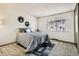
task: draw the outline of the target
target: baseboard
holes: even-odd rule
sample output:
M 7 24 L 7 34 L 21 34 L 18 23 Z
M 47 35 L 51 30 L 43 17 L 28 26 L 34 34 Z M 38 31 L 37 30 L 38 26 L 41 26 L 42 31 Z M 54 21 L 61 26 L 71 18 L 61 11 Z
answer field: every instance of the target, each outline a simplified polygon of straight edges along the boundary
M 69 42 L 57 39 L 51 39 L 50 37 L 50 40 L 54 40 L 67 43 L 74 44 L 76 45 L 76 43 Z
M 17 42 L 11 42 L 13 43 L 3 44 L 5 45 L 0 45 L 0 47 L 4 46 L 15 43 Z

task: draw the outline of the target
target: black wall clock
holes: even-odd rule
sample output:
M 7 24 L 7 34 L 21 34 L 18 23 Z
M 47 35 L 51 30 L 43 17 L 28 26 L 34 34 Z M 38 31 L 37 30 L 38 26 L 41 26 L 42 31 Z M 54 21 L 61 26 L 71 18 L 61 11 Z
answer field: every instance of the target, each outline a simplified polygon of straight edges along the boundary
M 25 19 L 21 16 L 20 17 L 19 15 L 18 20 L 21 24 L 24 20 Z
M 25 26 L 29 27 L 27 26 L 29 26 L 29 22 L 27 20 L 25 23 Z

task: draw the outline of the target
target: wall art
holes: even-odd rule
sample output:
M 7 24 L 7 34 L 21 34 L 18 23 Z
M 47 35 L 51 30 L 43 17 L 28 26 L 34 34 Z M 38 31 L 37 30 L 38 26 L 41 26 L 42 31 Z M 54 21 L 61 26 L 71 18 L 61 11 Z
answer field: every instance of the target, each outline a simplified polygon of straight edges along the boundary
M 21 24 L 24 20 L 25 19 L 21 16 L 20 17 L 19 15 L 18 20 Z
M 65 24 L 66 26 L 66 20 L 64 19 L 57 19 L 59 20 L 54 20 L 48 21 L 48 30 L 55 31 L 66 31 L 66 29 Z

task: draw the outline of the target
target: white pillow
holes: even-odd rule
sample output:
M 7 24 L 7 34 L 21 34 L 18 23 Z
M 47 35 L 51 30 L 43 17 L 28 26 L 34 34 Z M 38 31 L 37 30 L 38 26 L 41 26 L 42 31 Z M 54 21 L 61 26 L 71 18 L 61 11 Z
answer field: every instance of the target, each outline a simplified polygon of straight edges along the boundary
M 29 28 L 25 31 L 29 33 L 30 31 L 31 33 L 31 29 Z

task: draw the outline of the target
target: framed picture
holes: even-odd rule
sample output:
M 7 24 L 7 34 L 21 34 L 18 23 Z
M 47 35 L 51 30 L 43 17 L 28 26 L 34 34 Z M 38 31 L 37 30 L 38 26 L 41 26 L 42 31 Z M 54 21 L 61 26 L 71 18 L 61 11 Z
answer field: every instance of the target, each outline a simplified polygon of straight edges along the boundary
M 56 20 L 56 30 L 59 31 L 65 31 L 65 19 L 60 19 L 62 20 Z
M 20 17 L 19 15 L 18 20 L 20 23 L 24 22 L 24 19 L 21 15 Z
M 27 20 L 25 23 L 26 28 L 27 27 L 29 26 L 29 22 Z
M 48 30 L 55 31 L 55 21 L 48 21 Z
M 66 31 L 66 19 L 58 19 L 56 20 L 52 20 L 48 21 L 48 30 L 55 31 Z

